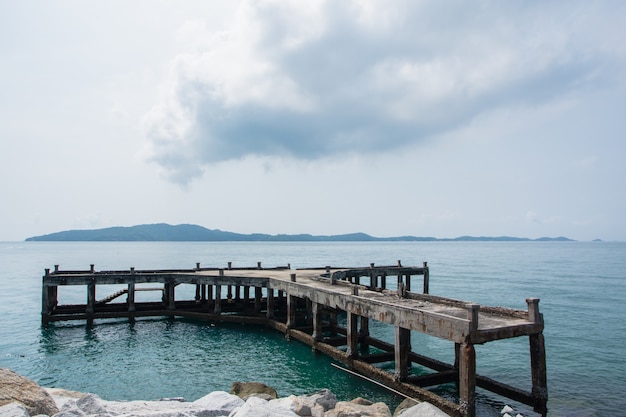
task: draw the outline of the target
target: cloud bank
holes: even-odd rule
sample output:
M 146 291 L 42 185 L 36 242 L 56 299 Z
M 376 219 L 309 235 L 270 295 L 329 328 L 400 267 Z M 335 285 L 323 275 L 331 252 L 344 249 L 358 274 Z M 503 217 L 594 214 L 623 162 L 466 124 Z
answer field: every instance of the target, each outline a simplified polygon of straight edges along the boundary
M 229 30 L 211 34 L 200 21 L 187 23 L 180 34 L 189 51 L 176 56 L 159 101 L 143 119 L 152 160 L 160 164 L 169 180 L 183 184 L 200 175 L 208 164 L 251 156 L 286 156 L 307 159 L 343 154 L 391 151 L 423 141 L 465 125 L 481 114 L 503 108 L 533 107 L 559 100 L 576 98 L 577 92 L 602 87 L 615 73 L 612 63 L 616 55 L 624 56 L 620 39 L 613 39 L 611 33 L 619 34 L 619 19 L 607 21 L 605 13 L 587 2 L 476 2 L 404 1 L 378 2 L 366 0 L 342 1 L 251 1 L 242 3 Z

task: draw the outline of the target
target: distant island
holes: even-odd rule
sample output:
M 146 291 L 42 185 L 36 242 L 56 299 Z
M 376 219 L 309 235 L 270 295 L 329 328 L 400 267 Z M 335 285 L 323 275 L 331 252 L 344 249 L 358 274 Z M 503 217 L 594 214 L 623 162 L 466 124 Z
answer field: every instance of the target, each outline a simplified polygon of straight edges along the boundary
M 398 241 L 409 242 L 432 241 L 574 241 L 565 237 L 545 237 L 534 239 L 504 236 L 496 237 L 483 237 L 463 236 L 452 238 L 419 237 L 413 236 L 383 237 L 376 237 L 363 233 L 354 233 L 337 235 L 283 234 L 274 235 L 257 233 L 249 234 L 243 234 L 206 228 L 198 225 L 187 224 L 175 225 L 161 223 L 121 227 L 116 227 L 88 230 L 68 230 L 39 236 L 29 237 L 25 241 L 166 241 L 197 242 L 204 241 L 215 242 L 238 241 L 271 242 L 371 242 Z

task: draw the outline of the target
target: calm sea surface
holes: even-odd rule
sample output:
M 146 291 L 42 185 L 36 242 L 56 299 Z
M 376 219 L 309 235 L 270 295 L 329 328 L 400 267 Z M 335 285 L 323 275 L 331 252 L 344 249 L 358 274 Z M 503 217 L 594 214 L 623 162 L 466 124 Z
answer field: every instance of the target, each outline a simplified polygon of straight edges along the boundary
M 126 321 L 99 321 L 88 327 L 84 322 L 68 322 L 43 329 L 40 324 L 41 278 L 45 268 L 86 269 L 94 263 L 97 270 L 120 269 L 193 268 L 198 261 L 204 266 L 254 266 L 261 260 L 266 267 L 291 264 L 292 268 L 320 266 L 366 266 L 370 263 L 416 265 L 429 261 L 430 293 L 485 304 L 526 310 L 526 297 L 539 297 L 546 325 L 545 332 L 548 367 L 549 409 L 550 416 L 605 416 L 626 415 L 626 243 L 592 242 L 501 242 L 337 243 L 84 243 L 0 242 L 0 367 L 10 368 L 47 386 L 95 393 L 108 400 L 154 399 L 181 396 L 192 401 L 214 390 L 229 390 L 232 381 L 260 381 L 276 388 L 280 396 L 306 394 L 327 386 L 343 401 L 359 396 L 395 406 L 402 400 L 377 386 L 333 368 L 330 359 L 295 341 L 286 341 L 281 333 L 256 326 L 215 324 L 189 320 L 145 319 L 131 324 Z M 489 343 L 477 347 L 477 372 L 525 389 L 531 388 L 527 337 Z M 412 350 L 451 363 L 455 357 L 452 343 L 412 332 Z M 506 402 L 525 415 L 535 415 L 525 407 L 479 389 L 478 406 L 480 416 L 500 416 L 499 411 Z M 64 287 L 59 290 L 59 302 L 85 302 L 85 291 Z M 382 324 L 372 324 L 372 334 L 391 339 L 394 330 Z M 454 385 L 435 388 L 436 393 L 454 399 Z M 177 292 L 177 298 L 187 298 Z

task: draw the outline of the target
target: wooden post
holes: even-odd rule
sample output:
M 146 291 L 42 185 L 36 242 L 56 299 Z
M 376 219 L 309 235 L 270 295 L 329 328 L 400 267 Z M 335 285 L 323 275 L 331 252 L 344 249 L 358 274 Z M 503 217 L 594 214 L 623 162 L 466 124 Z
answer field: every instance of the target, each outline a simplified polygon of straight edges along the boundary
M 479 322 L 479 318 L 478 313 L 479 315 L 480 306 L 479 304 L 469 303 L 464 306 L 467 308 L 467 317 L 470 322 L 469 327 L 470 332 L 478 329 Z
M 216 284 L 215 287 L 215 300 L 214 313 L 217 314 L 221 314 L 222 311 L 221 306 L 221 284 Z M 222 282 L 224 275 L 224 271 L 223 269 L 219 269 L 219 282 Z
M 322 309 L 320 304 L 312 301 L 311 312 L 312 310 L 313 331 L 312 336 L 315 341 L 321 341 L 323 338 L 321 311 Z
M 274 318 L 274 290 L 270 288 L 267 288 L 267 309 L 266 316 L 269 320 Z
M 363 350 L 368 350 L 369 348 L 368 337 L 370 336 L 369 327 L 369 318 L 364 316 L 360 316 L 360 326 L 359 333 L 360 345 Z
M 135 282 L 129 282 L 128 285 L 128 292 L 127 296 L 128 306 L 128 311 L 133 313 L 136 309 L 135 304 Z
M 200 303 L 201 297 L 201 286 L 200 284 L 196 284 L 195 293 L 195 301 L 196 303 Z
M 460 344 L 459 353 L 459 398 L 461 407 L 465 410 L 465 415 L 468 417 L 475 417 L 475 400 L 476 378 L 476 359 L 475 350 L 473 344 L 467 340 L 465 342 Z
M 261 304 L 262 292 L 262 288 L 260 287 L 255 287 L 255 298 L 254 303 L 256 313 L 261 312 Z
M 207 302 L 207 285 L 205 284 L 201 284 L 201 303 L 204 304 Z
M 429 294 L 429 270 L 427 264 L 427 262 L 423 262 L 424 274 L 424 276 L 423 281 L 424 279 L 423 288 L 423 293 L 425 294 Z M 410 292 L 410 287 L 409 290 Z
M 408 376 L 410 363 L 409 359 L 410 347 L 410 330 L 397 326 L 395 329 L 395 378 L 400 381 L 404 381 Z
M 287 294 L 287 321 L 286 325 L 288 329 L 295 327 L 296 317 L 296 297 L 290 294 Z
M 165 284 L 166 300 L 166 308 L 169 310 L 174 310 L 176 309 L 175 302 L 175 284 L 171 281 Z
M 384 291 L 386 289 L 387 275 L 387 274 L 385 271 L 381 276 L 381 287 Z
M 87 286 L 87 301 L 86 312 L 88 315 L 92 315 L 95 311 L 96 291 L 95 279 L 96 278 L 92 277 L 90 282 Z
M 529 335 L 532 386 L 531 395 L 533 399 L 533 408 L 535 412 L 539 413 L 543 416 L 547 416 L 547 402 L 548 398 L 547 383 L 546 354 L 544 337 L 542 333 Z M 526 300 L 528 307 L 529 320 L 538 323 L 543 323 L 543 319 L 542 315 L 539 311 L 539 298 L 530 298 Z
M 410 292 L 411 290 L 411 276 L 412 275 L 409 274 L 405 275 L 405 285 L 406 291 Z
M 354 358 L 358 357 L 358 336 L 359 338 L 358 329 L 358 315 L 353 313 L 347 312 L 347 348 L 346 352 L 349 357 Z

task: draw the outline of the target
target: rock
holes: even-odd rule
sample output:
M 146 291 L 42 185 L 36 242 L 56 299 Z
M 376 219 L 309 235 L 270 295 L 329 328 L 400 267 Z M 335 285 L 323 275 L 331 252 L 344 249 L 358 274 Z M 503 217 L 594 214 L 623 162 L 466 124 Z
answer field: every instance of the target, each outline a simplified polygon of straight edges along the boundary
M 276 403 L 285 408 L 289 409 L 298 415 L 304 417 L 323 417 L 325 412 L 335 407 L 337 400 L 334 394 L 329 389 L 323 389 L 312 395 L 293 396 L 272 400 L 271 403 Z
M 404 410 L 399 413 L 397 417 L 448 417 L 448 414 L 447 414 L 435 406 L 427 402 L 423 402 L 418 404 Z
M 244 400 L 235 395 L 222 391 L 215 391 L 191 403 L 195 407 L 205 410 L 209 414 L 202 414 L 207 417 L 226 415 L 230 414 L 235 409 L 244 405 Z
M 59 412 L 59 411 L 52 397 L 35 382 L 16 373 L 8 369 L 0 368 L 0 406 L 11 403 L 15 401 L 23 405 L 29 415 L 43 414 L 51 416 Z
M 407 409 L 419 404 L 419 402 L 415 400 L 407 398 L 404 401 L 397 406 L 393 414 L 393 417 L 398 417 L 401 413 Z
M 96 395 L 92 394 L 87 394 L 76 401 L 76 405 L 80 410 L 89 415 L 94 414 L 104 414 L 108 412 L 101 403 L 101 399 Z
M 23 405 L 17 402 L 10 402 L 0 407 L 0 416 L 7 417 L 30 417 L 29 413 Z
M 279 405 L 281 403 L 267 401 L 261 398 L 251 396 L 246 400 L 245 404 L 238 409 L 229 414 L 229 417 L 298 417 L 298 415 L 292 411 Z
M 252 396 L 259 397 L 267 400 L 279 398 L 278 397 L 276 390 L 262 383 L 258 382 L 232 382 L 230 393 L 236 395 L 244 400 Z
M 391 413 L 388 406 L 382 402 L 374 403 L 359 397 L 349 402 L 338 402 L 334 409 L 328 411 L 323 415 L 326 417 L 359 417 L 363 416 L 374 417 L 391 417 Z

